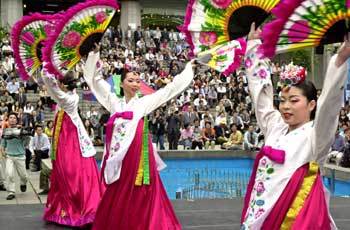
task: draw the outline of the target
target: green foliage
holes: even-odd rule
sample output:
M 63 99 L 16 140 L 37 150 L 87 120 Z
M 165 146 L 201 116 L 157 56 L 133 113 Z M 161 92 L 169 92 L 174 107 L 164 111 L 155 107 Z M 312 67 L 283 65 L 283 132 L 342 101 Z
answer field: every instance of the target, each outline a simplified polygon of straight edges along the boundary
M 8 33 L 8 29 L 5 27 L 1 27 L 0 25 L 0 42 L 5 36 L 6 38 L 6 36 Z
M 292 52 L 286 53 L 281 56 L 282 57 L 279 62 L 281 63 L 284 62 L 287 64 L 291 62 L 295 63 L 293 64 L 295 65 L 299 65 L 304 67 L 309 71 L 311 71 L 311 56 L 312 54 L 311 49 L 313 48 L 306 48 L 308 49 L 303 49 L 294 51 Z
M 184 18 L 183 16 L 171 15 L 150 14 L 149 14 L 144 14 L 143 16 L 142 14 L 141 23 L 142 27 L 146 28 L 147 27 L 153 28 L 157 26 L 161 27 L 172 28 L 176 30 L 176 27 L 182 25 L 184 22 Z

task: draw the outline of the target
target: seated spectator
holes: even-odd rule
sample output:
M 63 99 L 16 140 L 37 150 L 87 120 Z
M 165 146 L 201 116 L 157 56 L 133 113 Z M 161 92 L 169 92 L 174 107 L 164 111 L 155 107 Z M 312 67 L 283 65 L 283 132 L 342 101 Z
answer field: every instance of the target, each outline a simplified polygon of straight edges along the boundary
M 350 168 L 350 128 L 349 128 L 345 130 L 345 135 L 346 143 L 344 153 L 341 159 L 339 164 L 341 167 L 345 167 Z
M 244 126 L 244 128 L 248 128 L 250 123 L 250 115 L 247 109 L 244 109 L 242 113 L 241 112 L 240 116 L 242 119 Z
M 12 96 L 10 96 L 8 91 L 5 91 L 3 96 L 0 97 L 0 101 L 5 103 L 8 108 L 8 112 L 9 111 L 12 109 L 12 105 L 14 104 L 14 98 L 13 100 Z
M 203 146 L 203 142 L 202 129 L 201 129 L 199 124 L 199 120 L 195 120 L 193 130 L 193 134 L 192 145 L 191 149 L 195 150 L 197 146 L 200 150 L 202 150 Z
M 225 107 L 222 100 L 220 100 L 218 105 L 216 107 L 216 112 L 219 116 L 221 113 L 225 113 L 226 109 L 225 111 Z
M 50 120 L 48 122 L 47 120 L 46 126 L 44 130 L 44 132 L 51 140 L 53 133 L 53 122 L 54 121 Z
M 254 130 L 254 126 L 252 125 L 250 125 L 248 129 L 245 133 L 244 135 L 244 139 L 243 146 L 244 150 L 254 151 L 259 149 L 258 146 L 258 136 L 256 132 Z
M 234 111 L 232 115 L 229 119 L 229 123 L 231 124 L 235 124 L 238 127 L 244 127 L 244 123 L 242 119 L 239 115 L 237 111 Z
M 235 150 L 242 149 L 243 137 L 242 133 L 238 130 L 236 125 L 232 124 L 231 127 L 231 132 L 232 132 L 228 140 L 228 142 L 224 143 L 222 146 L 223 149 L 231 150 Z
M 2 114 L 2 121 L 1 126 L 2 124 L 2 130 L 3 130 L 10 127 L 8 121 L 8 112 L 6 112 Z
M 18 101 L 17 100 L 14 104 L 13 106 L 12 104 L 12 108 L 11 111 L 17 114 L 18 114 L 20 108 L 21 108 Z
M 185 126 L 184 127 L 181 131 L 180 139 L 179 140 L 179 144 L 184 146 L 184 149 L 190 149 L 192 148 L 193 134 L 193 130 L 191 126 L 187 123 L 183 125 Z
M 39 125 L 38 124 L 35 128 L 35 134 L 33 139 L 32 140 L 31 144 L 30 149 L 32 149 L 35 155 L 35 159 L 34 162 L 36 167 L 37 168 L 31 171 L 40 171 L 41 169 L 41 160 L 43 159 L 47 159 L 49 156 L 50 142 L 48 136 L 44 133 L 43 132 L 43 127 Z
M 337 164 L 335 165 L 339 165 L 340 162 L 343 156 L 343 155 L 345 148 L 345 139 L 344 137 L 340 135 L 339 129 L 337 129 L 334 141 L 331 147 L 331 150 L 327 157 L 329 162 L 333 162 Z
M 205 125 L 205 127 L 202 132 L 203 141 L 205 144 L 205 149 L 209 149 L 209 145 L 213 150 L 215 148 L 216 134 L 214 128 L 212 128 L 212 126 L 211 122 L 206 122 Z
M 7 87 L 7 89 L 9 93 L 12 97 L 16 97 L 16 96 L 19 92 L 20 85 L 18 81 L 16 81 L 16 78 L 11 79 L 11 82 L 8 83 L 6 89 Z
M 5 102 L 1 102 L 0 105 L 0 113 L 3 114 L 9 112 L 8 106 L 6 106 Z
M 218 145 L 222 145 L 223 143 L 227 142 L 226 134 L 227 132 L 227 128 L 226 117 L 225 117 L 221 119 L 220 120 L 219 125 L 214 127 L 214 128 L 216 135 L 216 142 Z

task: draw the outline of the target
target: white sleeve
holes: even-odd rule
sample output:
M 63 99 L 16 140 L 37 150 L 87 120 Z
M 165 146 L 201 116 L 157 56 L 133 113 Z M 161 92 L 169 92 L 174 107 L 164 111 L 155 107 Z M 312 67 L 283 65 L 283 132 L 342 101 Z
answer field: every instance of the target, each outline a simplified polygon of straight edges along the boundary
M 311 139 L 312 141 L 313 159 L 317 161 L 321 161 L 328 153 L 334 139 L 335 133 L 338 126 L 339 113 L 342 106 L 344 94 L 344 86 L 346 82 L 347 78 L 347 61 L 341 67 L 336 67 L 335 62 L 338 55 L 334 55 L 331 59 L 329 63 L 322 91 L 317 103 L 316 118 L 315 116 L 314 126 Z
M 146 115 L 150 113 L 157 108 L 179 94 L 187 88 L 192 81 L 194 76 L 194 75 L 191 62 L 189 62 L 181 73 L 174 77 L 173 81 L 165 86 L 165 87 L 159 90 L 152 94 L 145 96 L 139 100 L 141 105 L 144 110 L 144 115 Z
M 119 100 L 111 91 L 111 87 L 103 78 L 102 74 L 98 65 L 99 65 L 100 54 L 98 53 L 90 52 L 88 56 L 88 58 L 85 65 L 83 69 L 84 71 L 84 77 L 90 89 L 97 99 L 99 103 L 101 103 L 110 113 L 111 111 L 111 106 L 118 100 Z
M 248 43 L 247 52 L 245 58 L 245 65 L 247 69 L 248 84 L 249 90 L 252 100 L 255 111 L 256 117 L 258 124 L 265 136 L 265 140 L 267 138 L 273 129 L 274 125 L 278 123 L 284 123 L 280 114 L 280 112 L 273 107 L 273 86 L 271 80 L 271 76 L 269 63 L 269 59 L 260 59 L 257 53 L 257 49 L 261 42 L 260 40 L 249 40 Z
M 65 110 L 69 108 L 74 108 L 75 104 L 77 104 L 77 98 L 62 91 L 59 86 L 56 78 L 51 74 L 46 71 L 42 71 L 42 79 L 46 87 L 48 92 L 53 99 L 54 100 L 55 100 L 60 107 L 65 109 Z

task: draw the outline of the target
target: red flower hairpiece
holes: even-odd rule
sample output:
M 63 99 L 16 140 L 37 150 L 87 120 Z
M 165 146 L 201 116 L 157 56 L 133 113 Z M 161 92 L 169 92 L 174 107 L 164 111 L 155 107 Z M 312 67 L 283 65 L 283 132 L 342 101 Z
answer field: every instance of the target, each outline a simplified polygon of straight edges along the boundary
M 290 63 L 290 64 L 286 66 L 284 71 L 280 73 L 280 81 L 285 85 L 296 85 L 302 83 L 306 78 L 307 72 L 305 68 L 301 66 L 293 65 L 293 63 Z

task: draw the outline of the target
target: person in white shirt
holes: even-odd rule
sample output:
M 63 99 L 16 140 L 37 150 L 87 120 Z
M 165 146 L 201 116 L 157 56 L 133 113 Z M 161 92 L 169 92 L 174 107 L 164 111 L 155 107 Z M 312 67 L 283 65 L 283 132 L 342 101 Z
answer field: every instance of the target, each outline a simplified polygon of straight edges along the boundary
M 35 134 L 30 143 L 30 149 L 34 151 L 35 157 L 34 163 L 36 166 L 36 170 L 34 171 L 40 171 L 41 169 L 41 161 L 42 159 L 46 159 L 49 157 L 50 141 L 48 137 L 44 132 L 43 134 L 43 128 L 41 125 L 37 125 L 35 128 Z
M 106 126 L 106 143 L 101 172 L 107 185 L 107 189 L 100 203 L 92 229 L 98 230 L 105 229 L 181 229 L 180 223 L 176 217 L 174 211 L 163 187 L 158 171 L 164 168 L 164 164 L 158 156 L 149 136 L 147 115 L 169 100 L 182 92 L 193 80 L 192 64 L 188 63 L 184 71 L 175 77 L 172 82 L 154 93 L 140 98 L 136 95 L 140 88 L 141 81 L 138 73 L 127 70 L 123 73 L 121 86 L 123 98 L 119 98 L 110 90 L 110 86 L 103 78 L 98 67 L 99 57 L 98 46 L 95 51 L 89 54 L 85 68 L 84 75 L 89 86 L 97 99 L 112 115 Z

